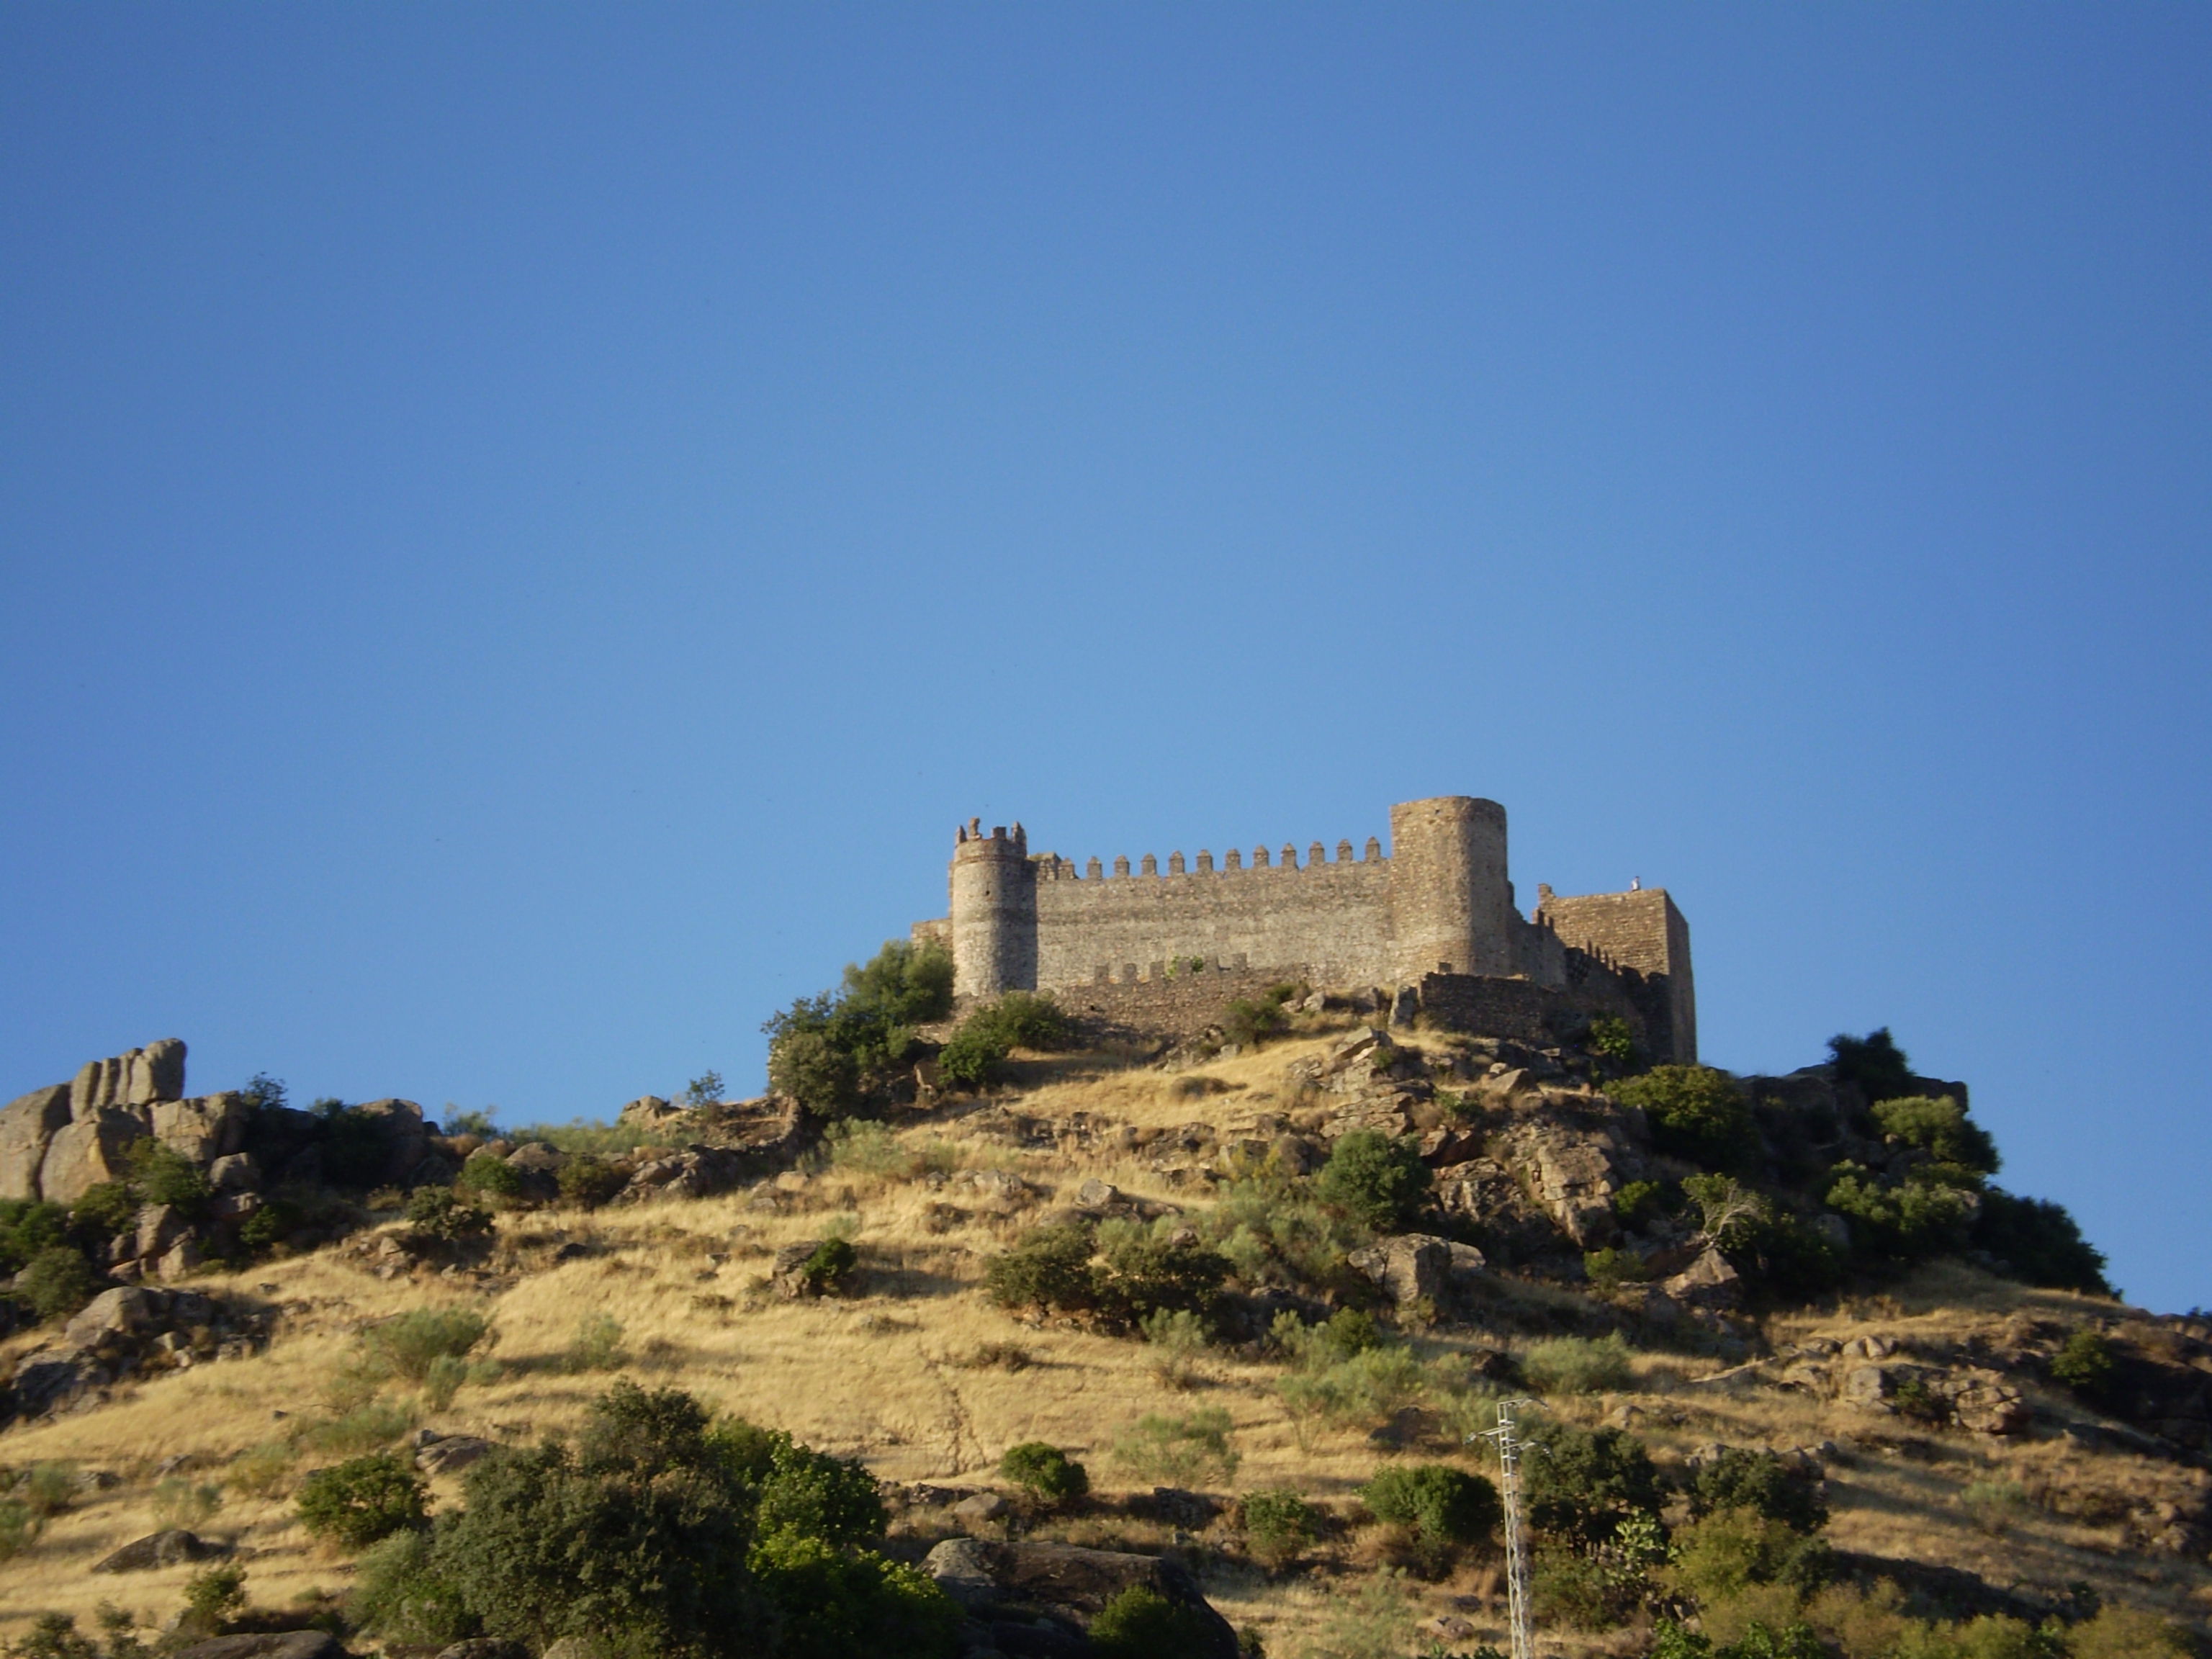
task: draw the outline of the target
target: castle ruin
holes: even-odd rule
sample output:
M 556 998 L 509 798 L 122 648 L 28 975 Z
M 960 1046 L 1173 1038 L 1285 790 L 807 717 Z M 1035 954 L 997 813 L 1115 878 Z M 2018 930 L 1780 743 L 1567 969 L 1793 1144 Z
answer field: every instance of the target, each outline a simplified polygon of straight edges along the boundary
M 954 957 L 956 995 L 965 1003 L 1017 990 L 1051 991 L 1072 1008 L 1152 1029 L 1177 1029 L 1254 987 L 1294 978 L 1317 988 L 1375 989 L 1402 1014 L 1415 1007 L 1444 1027 L 1527 1039 L 1565 1037 L 1601 1013 L 1626 1019 L 1647 1054 L 1683 1064 L 1696 1060 L 1695 1006 L 1686 921 L 1663 888 L 1563 898 L 1543 885 L 1533 917 L 1520 915 L 1508 874 L 1505 809 L 1493 801 L 1454 795 L 1393 805 L 1389 853 L 1371 836 L 1356 857 L 1352 842 L 1310 843 L 1301 863 L 1296 845 L 1226 851 L 1219 868 L 1206 849 L 1188 866 L 1182 854 L 1115 860 L 1109 874 L 1093 856 L 1084 871 L 1054 853 L 1030 854 L 1023 825 L 983 830 L 978 819 L 958 830 L 950 872 L 950 917 L 915 925 L 914 937 L 946 944 Z

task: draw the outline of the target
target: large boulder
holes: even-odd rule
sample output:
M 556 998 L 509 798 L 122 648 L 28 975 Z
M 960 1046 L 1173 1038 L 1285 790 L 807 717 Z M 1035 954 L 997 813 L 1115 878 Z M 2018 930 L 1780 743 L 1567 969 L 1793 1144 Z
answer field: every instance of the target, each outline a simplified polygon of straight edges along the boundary
M 172 1659 L 346 1659 L 346 1650 L 335 1638 L 323 1631 L 307 1630 L 289 1632 L 242 1634 L 213 1638 L 173 1650 Z
M 95 1108 L 54 1133 L 41 1164 L 38 1183 L 41 1196 L 50 1201 L 71 1206 L 94 1185 L 123 1181 L 128 1174 L 131 1148 L 151 1132 L 141 1108 L 112 1107 Z
M 154 1103 L 150 1108 L 151 1131 L 159 1140 L 202 1168 L 243 1149 L 254 1105 L 245 1094 L 233 1091 L 192 1098 Z
M 351 1108 L 352 1113 L 374 1123 L 384 1148 L 374 1185 L 404 1185 L 432 1150 L 422 1108 L 414 1102 L 388 1097 Z
M 40 1169 L 52 1137 L 70 1121 L 70 1085 L 58 1085 L 31 1091 L 0 1110 L 0 1200 L 35 1200 L 40 1198 Z
M 994 1612 L 1043 1609 L 1086 1625 L 1106 1604 L 1127 1589 L 1141 1586 L 1199 1613 L 1205 1622 L 1204 1650 L 1208 1659 L 1237 1659 L 1239 1649 L 1235 1630 L 1206 1600 L 1186 1570 L 1163 1558 L 1049 1543 L 960 1539 L 940 1543 L 928 1555 L 924 1565 L 942 1589 L 988 1628 L 981 1634 L 995 1638 L 1009 1621 L 990 1618 Z
M 181 1039 L 163 1039 L 117 1057 L 87 1063 L 71 1085 L 72 1115 L 81 1120 L 106 1107 L 143 1106 L 183 1098 L 186 1048 Z
M 672 1139 L 690 1139 L 690 1121 L 696 1116 L 690 1108 L 678 1105 L 663 1097 L 646 1096 L 629 1102 L 620 1109 L 617 1121 L 618 1126 L 635 1128 L 657 1134 L 667 1133 Z
M 1398 1307 L 1405 1308 L 1425 1300 L 1436 1308 L 1449 1303 L 1459 1275 L 1480 1272 L 1486 1264 L 1482 1253 L 1472 1247 L 1431 1235 L 1407 1234 L 1383 1238 L 1349 1255 L 1350 1265 L 1383 1291 Z
M 94 1573 L 117 1573 L 158 1569 L 227 1556 L 232 1553 L 230 1545 L 204 1540 L 186 1529 L 170 1528 L 136 1540 L 111 1553 L 90 1569 Z

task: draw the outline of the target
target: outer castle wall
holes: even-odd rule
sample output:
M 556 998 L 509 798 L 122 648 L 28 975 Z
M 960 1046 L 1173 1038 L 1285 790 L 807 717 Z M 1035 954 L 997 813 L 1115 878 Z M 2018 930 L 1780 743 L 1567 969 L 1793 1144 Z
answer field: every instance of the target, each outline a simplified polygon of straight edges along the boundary
M 1054 853 L 1031 854 L 1021 824 L 985 831 L 975 819 L 959 830 L 951 867 L 949 920 L 916 924 L 915 938 L 945 939 L 954 955 L 956 994 L 965 1001 L 1018 990 L 1085 991 L 1097 1003 L 1177 1028 L 1267 978 L 1300 977 L 1319 987 L 1410 987 L 1433 1018 L 1464 1029 L 1507 1024 L 1494 1035 L 1562 1033 L 1597 1013 L 1619 1013 L 1659 1059 L 1695 1059 L 1695 1013 L 1686 923 L 1662 890 L 1561 899 L 1543 887 L 1536 916 L 1525 921 L 1516 908 L 1507 873 L 1506 812 L 1494 801 L 1448 796 L 1393 806 L 1389 856 L 1371 836 L 1357 856 L 1350 841 L 1310 844 L 1302 860 L 1295 845 L 1212 854 L 1116 860 L 1109 874 L 1095 857 L 1084 871 Z

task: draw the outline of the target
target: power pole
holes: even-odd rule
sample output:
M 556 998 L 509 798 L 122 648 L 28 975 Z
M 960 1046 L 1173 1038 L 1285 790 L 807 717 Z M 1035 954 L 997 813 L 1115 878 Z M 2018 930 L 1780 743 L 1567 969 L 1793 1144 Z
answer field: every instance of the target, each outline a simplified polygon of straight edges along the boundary
M 1516 1408 L 1535 1403 L 1527 1399 L 1510 1399 L 1497 1401 L 1497 1427 L 1477 1437 L 1496 1441 L 1500 1464 L 1507 1568 L 1510 1659 L 1535 1659 L 1531 1626 L 1528 1563 L 1523 1529 L 1518 1463 L 1523 1445 L 1516 1434 L 1512 1413 Z

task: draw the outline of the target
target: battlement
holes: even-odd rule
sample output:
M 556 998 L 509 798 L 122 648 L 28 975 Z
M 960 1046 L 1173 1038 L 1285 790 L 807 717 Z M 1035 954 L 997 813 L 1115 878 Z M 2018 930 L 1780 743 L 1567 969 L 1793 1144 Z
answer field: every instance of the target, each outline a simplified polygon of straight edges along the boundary
M 1695 1034 L 1686 924 L 1662 890 L 1561 900 L 1545 886 L 1534 916 L 1520 915 L 1507 874 L 1506 811 L 1495 801 L 1443 796 L 1391 807 L 1389 849 L 1370 835 L 1356 857 L 1352 840 L 1308 842 L 1302 859 L 1296 842 L 1226 849 L 1218 866 L 1211 849 L 1139 856 L 1087 857 L 1083 867 L 1054 852 L 1030 854 L 1023 824 L 985 830 L 976 818 L 957 829 L 950 872 L 951 913 L 945 921 L 916 925 L 915 938 L 943 938 L 953 951 L 957 994 L 985 999 L 1014 989 L 1073 990 L 1164 983 L 1177 975 L 1265 975 L 1339 987 L 1454 987 L 1439 1008 L 1522 1009 L 1526 997 L 1481 987 L 1510 980 L 1567 1000 L 1576 1010 L 1622 1012 L 1666 1058 L 1694 1058 Z

